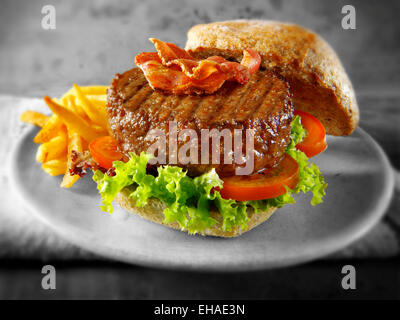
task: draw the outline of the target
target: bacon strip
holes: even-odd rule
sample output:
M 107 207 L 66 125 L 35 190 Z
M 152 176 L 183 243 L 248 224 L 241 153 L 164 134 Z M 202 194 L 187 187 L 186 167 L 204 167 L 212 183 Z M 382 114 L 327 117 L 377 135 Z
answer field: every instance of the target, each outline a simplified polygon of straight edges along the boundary
M 245 84 L 249 81 L 251 74 L 255 73 L 259 68 L 261 61 L 260 55 L 253 49 L 244 50 L 243 55 L 243 59 L 241 63 L 231 62 L 219 56 L 215 56 L 202 60 L 198 60 L 194 58 L 186 51 L 171 43 L 167 43 L 150 37 L 150 41 L 155 45 L 157 52 L 143 52 L 136 56 L 135 62 L 142 70 L 147 80 L 152 88 L 175 94 L 211 94 L 220 88 L 225 81 L 236 81 L 241 84 Z
M 168 65 L 169 62 L 174 60 L 177 59 L 184 59 L 193 60 L 194 58 L 186 51 L 180 48 L 174 44 L 165 42 L 162 41 L 154 38 L 150 38 L 149 40 L 154 44 L 159 56 L 162 60 L 163 64 Z

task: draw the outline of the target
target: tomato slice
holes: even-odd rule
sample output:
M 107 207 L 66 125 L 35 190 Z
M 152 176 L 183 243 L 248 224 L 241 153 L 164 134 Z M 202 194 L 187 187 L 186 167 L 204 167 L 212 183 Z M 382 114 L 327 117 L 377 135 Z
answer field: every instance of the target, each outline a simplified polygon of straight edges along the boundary
M 277 197 L 286 193 L 285 185 L 286 186 L 292 189 L 298 184 L 299 178 L 299 167 L 297 161 L 288 155 L 286 154 L 280 164 L 270 170 L 248 176 L 234 176 L 223 178 L 223 187 L 220 191 L 222 197 L 226 199 L 233 199 L 238 201 L 257 200 L 267 199 Z
M 113 167 L 113 161 L 121 160 L 125 156 L 117 150 L 117 145 L 114 139 L 110 136 L 103 136 L 91 141 L 89 145 L 89 149 L 94 160 L 98 165 L 106 169 L 109 169 Z
M 305 153 L 309 158 L 314 156 L 322 152 L 327 148 L 325 128 L 319 120 L 310 114 L 306 112 L 298 110 L 294 110 L 294 114 L 300 116 L 302 125 L 306 129 L 308 133 L 302 142 L 296 145 L 296 148 Z

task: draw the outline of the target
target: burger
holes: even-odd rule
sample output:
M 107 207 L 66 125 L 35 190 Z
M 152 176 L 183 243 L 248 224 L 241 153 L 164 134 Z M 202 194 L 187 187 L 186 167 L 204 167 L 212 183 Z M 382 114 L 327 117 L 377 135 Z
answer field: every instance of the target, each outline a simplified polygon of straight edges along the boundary
M 136 67 L 115 76 L 111 83 L 107 97 L 107 116 L 109 136 L 95 139 L 88 145 L 96 184 L 103 200 L 102 210 L 113 212 L 113 200 L 125 209 L 153 222 L 194 234 L 227 237 L 234 237 L 252 229 L 268 219 L 276 209 L 295 202 L 294 194 L 312 192 L 311 205 L 322 203 L 327 185 L 320 170 L 308 159 L 326 150 L 326 135 L 350 135 L 358 124 L 358 109 L 352 86 L 338 58 L 332 48 L 316 34 L 297 25 L 270 21 L 236 20 L 197 25 L 188 31 L 185 49 L 153 38 L 155 52 L 143 52 L 135 57 Z M 79 172 L 83 162 L 87 168 L 88 160 L 76 156 L 74 170 Z

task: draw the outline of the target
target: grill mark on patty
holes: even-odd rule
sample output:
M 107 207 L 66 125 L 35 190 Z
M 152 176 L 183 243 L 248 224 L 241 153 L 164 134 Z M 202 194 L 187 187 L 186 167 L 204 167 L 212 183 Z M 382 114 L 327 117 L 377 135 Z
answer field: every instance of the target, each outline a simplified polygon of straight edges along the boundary
M 286 104 L 288 103 L 287 98 L 287 97 L 282 95 L 282 92 L 289 89 L 283 84 L 279 83 L 277 84 L 272 84 L 268 93 L 267 99 L 263 100 L 261 105 L 254 113 L 254 117 L 259 117 L 261 118 L 271 112 L 274 112 L 277 107 L 279 107 L 278 101 L 279 102 Z
M 136 95 L 132 96 L 129 100 L 125 102 L 125 105 L 128 110 L 132 112 L 136 110 L 140 105 L 142 102 L 146 100 L 149 96 L 153 94 L 153 89 L 149 86 L 143 86 L 137 93 Z
M 165 99 L 165 96 L 161 95 L 154 94 L 154 92 L 152 92 L 148 98 L 143 102 L 145 103 L 140 104 L 139 108 L 136 110 L 139 111 L 143 110 L 151 114 L 154 114 L 154 111 L 158 109 L 159 109 L 159 107 Z
M 159 115 L 163 113 L 161 112 L 166 109 L 166 110 L 170 110 L 170 107 L 169 107 L 173 102 L 173 96 L 171 95 L 161 95 L 163 98 L 162 102 L 157 106 L 154 106 L 157 108 L 153 109 L 153 114 L 154 118 L 159 118 Z
M 221 104 L 222 106 L 219 111 L 218 114 L 214 115 L 210 115 L 209 120 L 210 122 L 214 123 L 226 120 L 226 114 L 230 113 L 231 108 L 232 110 L 232 105 L 235 105 L 240 102 L 243 94 L 245 92 L 248 90 L 248 84 L 244 85 L 234 85 L 233 83 L 229 83 L 228 82 L 227 87 L 231 89 L 233 85 L 234 86 L 233 91 L 232 89 L 230 93 L 227 97 Z M 224 91 L 221 92 L 221 95 L 225 96 L 225 92 L 229 90 L 227 88 L 223 88 Z
M 143 88 L 147 83 L 146 79 L 141 77 L 133 77 L 127 76 L 124 72 L 124 74 L 118 76 L 120 80 L 125 85 L 124 90 L 121 91 L 120 94 L 121 97 L 124 101 L 125 102 L 132 98 L 137 92 Z
M 246 89 L 242 95 L 241 95 L 236 103 L 234 103 L 233 108 L 229 109 L 225 115 L 225 119 L 227 119 L 231 118 L 237 114 L 238 108 L 240 108 L 241 107 L 243 102 L 245 102 L 252 91 L 254 86 L 256 82 L 253 79 L 251 82 L 246 85 Z
M 193 110 L 192 117 L 195 119 L 199 119 L 201 122 L 200 116 L 201 118 L 201 114 L 202 116 L 201 110 L 208 106 L 213 106 L 213 104 L 209 104 L 207 100 L 207 97 L 203 97 L 205 98 L 201 100 L 200 103 L 198 103 L 196 108 Z
M 246 84 L 246 91 L 241 95 L 239 101 L 233 105 L 235 106 L 226 114 L 226 118 L 235 117 L 235 120 L 239 109 L 244 106 L 242 105 L 244 104 L 248 104 L 248 98 L 252 96 L 251 94 L 257 89 L 258 89 L 259 81 L 259 74 L 255 74 L 251 81 Z
M 260 74 L 256 74 L 256 75 L 248 84 L 246 92 L 242 96 L 238 104 L 235 105 L 233 111 L 232 109 L 228 117 L 235 117 L 238 121 L 242 121 L 248 118 L 241 116 L 242 110 L 248 108 L 249 114 L 250 119 L 253 113 L 254 104 L 258 99 L 262 101 L 265 97 L 264 92 L 264 83 Z
M 179 106 L 175 110 L 174 118 L 178 125 L 183 122 L 183 123 L 187 122 L 188 119 L 190 119 L 193 112 L 199 105 L 201 101 L 195 96 L 187 96 L 183 101 L 183 103 Z
M 217 101 L 215 101 L 215 97 L 210 96 L 206 96 L 203 101 L 202 105 L 196 110 L 195 114 L 195 118 L 199 119 L 200 122 L 209 122 L 209 121 L 215 113 L 219 111 L 220 106 L 221 108 L 224 101 L 221 94 L 217 96 Z
M 235 116 L 238 121 L 243 121 L 247 119 L 253 118 L 257 111 L 263 104 L 268 98 L 268 95 L 273 85 L 264 78 L 259 77 L 258 81 L 247 91 L 245 96 L 243 97 L 243 101 L 246 101 L 246 103 L 241 103 L 239 107 L 234 111 Z
M 159 110 L 158 114 L 157 112 L 159 122 L 160 121 L 166 121 L 170 116 L 173 111 L 179 106 L 180 100 L 176 98 L 177 97 L 173 95 L 169 95 L 167 99 L 167 100 L 169 104 L 168 105 L 164 103 Z
M 260 101 L 258 105 L 253 112 L 253 117 L 255 117 L 262 108 L 265 103 L 266 105 L 266 100 L 264 99 L 260 99 Z M 269 83 L 267 84 L 269 84 L 264 94 L 265 96 L 269 96 L 271 91 L 273 87 L 273 84 Z
M 132 85 L 132 87 L 131 89 L 127 88 L 127 90 L 124 90 L 122 97 L 124 101 L 125 102 L 129 101 L 132 97 L 136 95 L 140 90 L 142 90 L 145 85 L 146 84 L 140 84 L 136 86 Z M 131 85 L 132 84 L 128 85 L 131 86 Z

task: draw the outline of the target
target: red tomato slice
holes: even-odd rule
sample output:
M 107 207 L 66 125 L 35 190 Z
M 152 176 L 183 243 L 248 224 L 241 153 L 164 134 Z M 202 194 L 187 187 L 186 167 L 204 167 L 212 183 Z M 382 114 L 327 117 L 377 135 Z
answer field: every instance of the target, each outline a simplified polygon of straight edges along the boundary
M 234 176 L 223 178 L 224 183 L 223 187 L 220 191 L 222 197 L 226 199 L 233 199 L 238 201 L 257 200 L 267 199 L 277 197 L 286 193 L 285 185 L 286 186 L 292 189 L 298 184 L 299 178 L 299 167 L 297 161 L 288 155 L 286 154 L 280 164 L 270 170 L 248 176 Z
M 310 114 L 306 112 L 298 110 L 294 110 L 294 114 L 300 116 L 302 125 L 306 129 L 308 133 L 302 142 L 296 145 L 296 148 L 305 153 L 309 158 L 314 156 L 324 151 L 327 147 L 325 129 L 321 122 L 316 118 Z
M 113 161 L 115 161 L 123 159 L 123 154 L 117 150 L 117 144 L 111 136 L 103 136 L 91 141 L 89 145 L 89 149 L 94 160 L 98 165 L 106 169 L 109 169 L 113 167 Z

